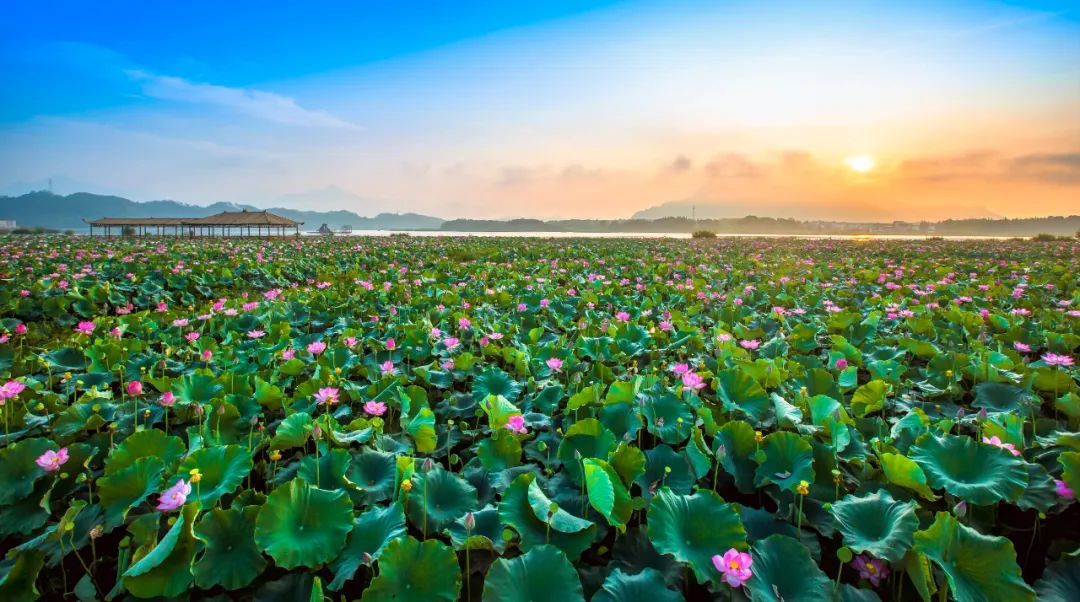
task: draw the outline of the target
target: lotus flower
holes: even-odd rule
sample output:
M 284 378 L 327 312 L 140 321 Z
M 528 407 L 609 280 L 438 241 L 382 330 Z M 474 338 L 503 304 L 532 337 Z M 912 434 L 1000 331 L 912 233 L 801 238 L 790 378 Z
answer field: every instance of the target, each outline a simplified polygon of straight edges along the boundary
M 26 385 L 20 381 L 16 380 L 10 380 L 0 387 L 0 405 L 3 405 L 4 400 L 8 399 L 12 399 L 18 396 L 23 391 L 26 389 Z
M 713 565 L 723 575 L 722 580 L 733 588 L 742 587 L 753 575 L 751 568 L 753 560 L 750 554 L 731 548 L 723 555 L 714 555 L 712 559 Z
M 159 400 L 159 404 L 165 407 L 170 407 L 175 404 L 176 399 L 174 395 L 171 391 L 165 391 Z
M 367 414 L 374 416 L 382 416 L 386 411 L 386 403 L 373 401 L 364 402 L 363 409 Z
M 142 382 L 135 380 L 137 381 L 129 381 L 125 386 L 126 393 L 130 396 L 134 396 L 133 397 L 141 395 L 143 391 L 143 386 Z
M 1062 480 L 1055 479 L 1055 489 L 1057 494 L 1061 497 L 1065 499 L 1074 499 L 1075 495 L 1074 491 Z
M 702 389 L 706 386 L 704 381 L 701 376 L 694 372 L 687 372 L 682 375 L 682 382 L 685 387 L 695 391 Z
M 859 573 L 860 577 L 869 581 L 874 587 L 878 587 L 883 579 L 889 575 L 889 570 L 886 564 L 881 560 L 872 558 L 863 554 L 856 556 L 853 562 L 853 566 Z
M 318 355 L 324 352 L 326 348 L 326 344 L 321 341 L 311 342 L 307 347 L 307 351 L 314 355 Z
M 94 322 L 90 321 L 82 321 L 78 323 L 75 331 L 79 334 L 91 335 L 95 328 Z
M 333 405 L 339 403 L 339 389 L 331 387 L 323 387 L 318 390 L 314 397 L 317 405 Z
M 552 371 L 556 373 L 560 373 L 563 365 L 563 361 L 561 359 L 554 357 L 547 359 L 546 364 Z
M 986 437 L 984 436 L 982 440 L 983 443 L 991 445 L 1007 450 L 1015 456 L 1020 456 L 1021 452 L 1017 450 L 1014 444 L 1003 442 L 998 436 Z
M 1042 356 L 1042 360 L 1049 366 L 1072 366 L 1074 363 L 1073 357 L 1066 355 L 1060 355 L 1052 353 L 1047 353 Z
M 517 413 L 516 415 L 510 416 L 504 428 L 512 432 L 519 434 L 527 434 L 527 429 L 525 425 L 524 417 Z
M 175 510 L 183 506 L 191 492 L 191 485 L 183 479 L 180 479 L 171 487 L 159 494 L 158 504 L 155 509 L 162 512 L 167 512 Z
M 62 464 L 68 461 L 69 457 L 67 448 L 65 447 L 57 451 L 48 450 L 42 454 L 35 460 L 36 464 L 47 472 L 54 472 L 58 470 Z

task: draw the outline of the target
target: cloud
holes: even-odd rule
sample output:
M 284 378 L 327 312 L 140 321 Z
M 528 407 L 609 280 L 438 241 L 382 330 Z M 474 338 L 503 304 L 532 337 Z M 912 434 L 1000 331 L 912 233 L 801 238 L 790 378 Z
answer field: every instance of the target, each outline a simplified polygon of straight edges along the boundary
M 763 169 L 745 156 L 737 153 L 724 153 L 713 158 L 705 167 L 705 171 L 710 178 L 756 178 L 763 175 Z
M 157 74 L 139 69 L 129 69 L 124 72 L 132 79 L 141 83 L 143 94 L 157 99 L 222 107 L 252 117 L 286 125 L 349 129 L 357 129 L 356 125 L 326 112 L 308 109 L 301 106 L 292 98 L 275 93 L 246 88 L 237 88 L 194 82 L 178 77 Z
M 692 168 L 693 164 L 691 159 L 684 155 L 679 154 L 672 162 L 669 166 L 670 170 L 677 173 L 686 172 Z
M 1080 152 L 1072 152 L 1070 153 L 1052 153 L 1032 154 L 1015 157 L 1009 161 L 1009 169 L 1022 177 L 1034 179 L 1052 183 L 1067 184 L 1073 184 L 1080 183 Z
M 1046 153 L 1037 153 L 1013 156 L 995 150 L 973 150 L 954 155 L 914 158 L 901 163 L 900 172 L 903 177 L 929 183 L 940 183 L 964 180 L 993 180 L 1036 181 L 1054 184 L 1080 184 L 1080 152 Z

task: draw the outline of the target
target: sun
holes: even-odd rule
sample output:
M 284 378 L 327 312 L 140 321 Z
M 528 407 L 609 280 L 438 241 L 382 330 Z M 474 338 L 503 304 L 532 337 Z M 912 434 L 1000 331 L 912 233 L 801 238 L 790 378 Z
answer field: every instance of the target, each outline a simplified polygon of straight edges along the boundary
M 846 157 L 843 162 L 848 168 L 857 173 L 864 174 L 871 172 L 876 167 L 876 161 L 873 156 L 864 154 Z

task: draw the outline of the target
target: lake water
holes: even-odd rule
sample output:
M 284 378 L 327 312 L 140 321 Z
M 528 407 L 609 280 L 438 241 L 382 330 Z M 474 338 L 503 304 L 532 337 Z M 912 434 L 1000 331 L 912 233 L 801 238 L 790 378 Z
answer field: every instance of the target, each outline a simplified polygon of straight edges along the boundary
M 473 232 L 441 231 L 355 230 L 347 233 L 335 232 L 334 236 L 378 236 L 405 235 L 419 237 L 479 237 L 486 238 L 501 237 L 524 238 L 629 238 L 660 239 L 691 239 L 691 233 L 623 232 L 553 232 L 545 231 L 523 232 Z M 885 234 L 727 234 L 718 233 L 716 237 L 727 238 L 794 238 L 817 239 L 858 240 L 926 240 L 932 238 L 938 238 L 950 240 L 1005 240 L 1018 237 L 1008 236 L 946 236 L 924 235 Z M 311 232 L 302 232 L 306 236 L 319 236 L 319 234 Z

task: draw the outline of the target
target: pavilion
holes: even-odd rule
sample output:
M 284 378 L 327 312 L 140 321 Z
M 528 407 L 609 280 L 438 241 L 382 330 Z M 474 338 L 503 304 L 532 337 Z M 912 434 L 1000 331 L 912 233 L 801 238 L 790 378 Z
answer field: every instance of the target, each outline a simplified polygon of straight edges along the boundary
M 292 230 L 299 235 L 299 227 L 302 223 L 265 211 L 244 211 L 223 212 L 203 218 L 144 218 L 140 217 L 126 218 L 111 218 L 107 217 L 91 221 L 84 220 L 90 227 L 91 236 L 95 235 L 95 227 L 104 236 L 108 237 L 114 235 L 114 227 L 119 235 L 147 236 L 206 237 L 253 236 L 257 237 L 284 236 Z

